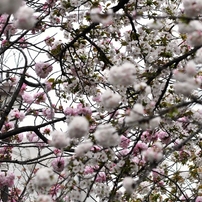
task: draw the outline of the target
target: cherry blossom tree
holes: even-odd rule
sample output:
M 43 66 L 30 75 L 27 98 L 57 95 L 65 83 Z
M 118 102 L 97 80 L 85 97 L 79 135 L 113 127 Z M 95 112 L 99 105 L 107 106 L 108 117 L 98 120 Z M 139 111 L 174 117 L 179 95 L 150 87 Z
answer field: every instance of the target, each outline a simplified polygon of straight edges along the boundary
M 202 155 L 201 148 L 202 112 L 201 107 L 202 67 L 202 1 L 197 0 L 59 0 L 0 0 L 0 33 L 1 37 L 0 60 L 0 94 L 1 98 L 0 109 L 1 116 L 0 121 L 0 189 L 2 202 L 85 202 L 98 201 L 117 202 L 126 201 L 133 202 L 150 201 L 154 202 L 193 201 L 198 202 L 202 201 Z

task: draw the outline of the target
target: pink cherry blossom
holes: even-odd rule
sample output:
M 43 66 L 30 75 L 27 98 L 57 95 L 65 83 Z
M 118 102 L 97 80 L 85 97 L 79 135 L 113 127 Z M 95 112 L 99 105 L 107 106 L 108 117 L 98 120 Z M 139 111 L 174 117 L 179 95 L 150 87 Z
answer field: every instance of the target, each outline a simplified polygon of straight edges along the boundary
M 14 123 L 12 122 L 6 122 L 5 124 L 4 122 L 3 128 L 2 126 L 1 132 L 5 132 L 10 130 L 10 129 L 14 128 Z
M 167 133 L 163 131 L 159 131 L 158 133 L 157 131 L 157 135 L 158 137 L 162 142 L 163 143 L 167 144 L 170 143 L 171 139 L 171 138 L 168 133 Z
M 26 6 L 22 6 L 22 8 L 21 6 L 15 15 L 16 16 L 16 20 L 15 24 L 17 28 L 22 29 L 30 30 L 30 29 L 34 28 L 36 22 L 36 18 L 33 16 L 34 12 L 35 11 L 31 8 Z
M 202 202 L 202 196 L 197 196 L 196 200 L 194 201 L 197 202 Z
M 22 96 L 22 98 L 24 102 L 29 104 L 33 103 L 34 99 L 32 95 L 28 93 L 23 93 Z
M 33 140 L 33 138 L 37 135 L 33 132 L 30 132 L 26 133 L 26 137 L 31 143 Z
M 46 94 L 43 92 L 39 92 L 35 94 L 34 95 L 35 103 L 38 104 L 42 102 L 45 102 L 47 97 L 46 98 Z
M 50 63 L 44 62 L 39 62 L 35 64 L 35 70 L 37 75 L 41 78 L 46 78 L 50 72 L 51 72 L 53 68 L 52 65 L 48 64 Z
M 54 171 L 58 172 L 62 172 L 64 169 L 65 162 L 63 157 L 57 157 L 57 158 L 53 160 L 51 164 L 53 168 Z
M 123 135 L 121 135 L 120 139 L 121 137 L 121 140 L 119 146 L 125 149 L 129 146 L 130 142 L 130 139 Z
M 88 175 L 86 174 L 92 174 L 94 172 L 94 168 L 91 166 L 86 166 L 84 170 L 84 174 Z
M 49 143 L 50 145 L 60 149 L 66 147 L 70 145 L 70 139 L 66 137 L 66 134 L 60 131 L 54 130 L 56 131 L 53 131 L 49 134 L 52 136 L 52 140 L 49 140 Z
M 101 183 L 105 182 L 106 180 L 106 174 L 103 172 L 99 172 L 97 176 L 95 181 Z
M 24 82 L 20 90 L 20 93 L 18 94 L 23 95 L 26 89 L 27 89 L 27 86 Z
M 16 119 L 20 119 L 18 120 L 21 121 L 25 118 L 25 116 L 24 112 L 20 111 L 17 109 L 15 109 L 11 110 L 11 111 L 9 115 L 11 120 L 12 118 Z
M 43 109 L 42 112 L 44 116 L 48 119 L 53 119 L 55 114 L 55 113 L 53 108 L 45 108 L 47 109 Z
M 48 81 L 45 81 L 45 87 L 48 92 L 51 90 L 52 90 L 52 83 Z
M 144 142 L 138 141 L 136 145 L 133 150 L 133 152 L 135 155 L 142 152 L 143 151 L 147 150 L 148 148 L 148 147 Z

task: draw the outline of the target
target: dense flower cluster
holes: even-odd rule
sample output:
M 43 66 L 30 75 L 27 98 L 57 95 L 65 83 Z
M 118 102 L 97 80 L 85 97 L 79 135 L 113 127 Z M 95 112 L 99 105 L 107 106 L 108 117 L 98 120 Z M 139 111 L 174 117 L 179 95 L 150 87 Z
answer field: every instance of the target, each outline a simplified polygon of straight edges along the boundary
M 121 85 L 126 86 L 133 85 L 136 79 L 136 65 L 128 62 L 125 63 L 119 66 L 113 66 L 110 70 L 108 79 L 111 84 L 116 85 Z
M 32 15 L 34 14 L 34 10 L 33 9 L 26 6 L 22 6 L 22 8 L 21 6 L 15 15 L 16 19 L 17 19 L 15 23 L 16 27 L 18 27 L 20 29 L 24 29 L 28 30 L 32 29 L 35 26 L 36 22 L 36 18 Z
M 35 179 L 34 181 L 36 186 L 40 188 L 47 187 L 49 187 L 54 184 L 56 179 L 55 180 L 54 172 L 49 168 L 42 168 L 38 170 L 36 174 Z
M 180 82 L 176 83 L 174 87 L 176 92 L 179 93 L 181 93 L 185 95 L 189 95 L 190 94 L 201 85 L 201 79 L 197 79 L 193 77 L 197 74 L 196 65 L 195 63 L 192 59 L 190 62 L 189 60 L 184 69 L 184 72 L 176 71 L 174 73 L 175 78 Z
M 27 29 L 27 30 L 31 29 L 35 26 L 36 20 L 36 18 L 32 15 L 34 14 L 34 10 L 33 9 L 28 7 L 24 5 L 23 6 L 24 2 L 21 0 L 16 0 L 14 4 L 12 0 L 1 0 L 0 3 L 0 13 L 2 14 L 6 14 L 4 13 L 11 15 L 9 14 L 14 14 L 15 18 L 16 18 L 15 25 L 17 28 L 22 29 Z
M 41 78 L 46 78 L 50 72 L 51 72 L 53 68 L 52 65 L 51 65 L 48 63 L 42 62 L 38 62 L 40 63 L 36 63 L 35 66 L 35 71 L 38 77 L 39 76 Z
M 50 145 L 55 147 L 58 148 L 62 148 L 66 147 L 70 145 L 70 139 L 65 136 L 67 135 L 63 132 L 55 130 L 56 131 L 52 131 L 50 135 L 51 135 L 52 139 L 49 142 Z
M 101 23 L 105 25 L 108 25 L 112 23 L 113 21 L 113 14 L 114 14 L 112 9 L 109 9 L 107 12 L 103 13 L 105 14 L 101 13 L 101 8 L 97 7 L 98 8 L 92 8 L 90 11 L 91 20 L 96 23 Z
M 117 133 L 115 128 L 109 124 L 104 124 L 106 125 L 100 125 L 96 128 L 96 132 L 94 134 L 95 139 L 98 144 L 105 148 L 108 148 L 109 147 L 118 145 L 120 142 L 120 138 L 118 134 Z
M 200 20 L 202 12 L 202 4 L 200 0 L 151 1 L 115 0 L 110 1 L 104 0 L 46 0 L 42 1 L 0 0 L 0 31 L 1 35 L 0 80 L 0 170 L 0 178 L 1 198 L 8 198 L 8 202 L 23 201 L 49 202 L 98 201 L 122 202 L 129 201 L 201 201 L 202 159 L 201 131 L 202 115 L 201 105 L 202 71 L 202 24 Z
M 104 107 L 107 110 L 111 110 L 119 105 L 119 103 L 121 100 L 121 96 L 112 92 L 113 91 L 108 90 L 106 91 L 101 95 L 100 99 L 101 103 Z
M 16 0 L 14 4 L 12 0 L 5 1 L 7 0 L 1 0 L 0 3 L 0 9 L 1 7 L 0 13 L 3 14 L 5 13 L 10 14 L 16 13 L 20 7 L 21 5 L 22 7 L 23 1 L 21 0 Z
M 12 173 L 7 173 L 7 174 L 4 172 L 0 172 L 0 187 L 2 188 L 6 186 L 11 187 L 15 184 L 14 183 L 15 175 Z
M 68 130 L 68 137 L 73 138 L 79 138 L 83 137 L 87 135 L 89 130 L 89 124 L 88 120 L 84 117 L 80 116 L 76 116 L 76 118 L 75 116 L 71 122 L 70 122 Z

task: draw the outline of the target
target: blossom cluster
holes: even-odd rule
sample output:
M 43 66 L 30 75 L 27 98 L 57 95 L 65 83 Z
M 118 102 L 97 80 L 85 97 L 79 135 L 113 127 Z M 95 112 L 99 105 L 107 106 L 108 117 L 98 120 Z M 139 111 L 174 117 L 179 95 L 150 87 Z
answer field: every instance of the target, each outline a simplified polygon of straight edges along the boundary
M 53 68 L 52 65 L 51 65 L 48 63 L 43 62 L 39 62 L 35 64 L 35 71 L 38 77 L 39 76 L 41 78 L 46 78 L 50 72 L 51 72 Z
M 34 11 L 33 9 L 26 6 L 27 5 L 22 5 L 25 3 L 21 0 L 16 0 L 14 4 L 12 0 L 10 0 L 4 1 L 6 0 L 1 0 L 0 3 L 0 13 L 3 14 L 14 14 L 15 19 L 16 17 L 15 23 L 14 23 L 17 28 L 22 29 L 31 29 L 35 26 L 36 22 L 36 20 L 34 16 L 33 15 Z
M 106 12 L 104 13 L 100 12 L 102 11 L 101 7 L 94 7 L 96 8 L 92 8 L 90 11 L 90 15 L 91 19 L 94 23 L 102 23 L 104 25 L 108 25 L 112 23 L 113 21 L 113 14 L 114 14 L 112 9 L 110 9 Z
M 15 175 L 12 173 L 10 173 L 0 172 L 0 187 L 2 188 L 6 186 L 11 187 L 15 184 L 14 183 Z
M 133 64 L 129 62 L 126 62 L 119 66 L 114 66 L 110 69 L 108 78 L 109 82 L 113 85 L 128 86 L 133 85 L 136 79 L 137 64 Z
M 2 74 L 7 73 L 6 78 L 21 99 L 18 103 L 18 108 L 5 105 L 1 110 L 2 117 L 1 140 L 0 156 L 2 160 L 11 161 L 20 171 L 22 175 L 17 177 L 15 187 L 13 175 L 1 173 L 0 186 L 9 186 L 9 201 L 23 200 L 40 202 L 67 201 L 88 201 L 88 197 L 97 201 L 128 201 L 135 200 L 178 201 L 182 200 L 191 201 L 201 201 L 201 141 L 200 131 L 202 118 L 202 110 L 193 110 L 192 106 L 201 105 L 201 78 L 202 51 L 198 46 L 202 45 L 202 25 L 200 19 L 202 5 L 200 0 L 166 1 L 122 1 L 49 0 L 33 2 L 29 1 L 16 0 L 15 4 L 9 0 L 0 0 L 0 26 L 2 37 Z M 19 57 L 14 68 L 6 58 L 17 58 L 17 52 Z M 145 26 L 144 19 L 149 16 L 153 21 Z M 8 101 L 14 99 L 8 91 Z M 27 185 L 27 189 L 21 190 L 21 184 Z M 176 170 L 183 166 L 187 171 Z M 34 16 L 35 10 L 40 17 Z M 177 20 L 178 26 L 178 32 L 175 26 Z M 37 42 L 39 34 L 42 40 Z M 27 132 L 18 134 L 18 130 Z M 177 190 L 174 194 L 168 190 Z M 64 31 L 62 38 L 59 31 Z M 28 149 L 29 157 L 25 155 Z M 194 182 L 194 187 L 188 185 Z
M 185 64 L 184 72 L 181 72 L 177 70 L 174 71 L 174 76 L 178 82 L 176 84 L 175 82 L 174 88 L 176 92 L 177 93 L 181 93 L 185 95 L 190 95 L 193 91 L 199 87 L 200 87 L 201 83 L 201 78 L 197 79 L 194 77 L 197 73 L 196 64 L 193 60 L 189 60 L 191 61 L 188 61 L 186 65 Z
M 187 23 L 180 23 L 179 26 L 179 31 L 182 33 L 188 33 L 188 41 L 191 46 L 198 46 L 202 45 L 202 24 L 200 21 L 196 20 L 193 20 Z M 200 15 L 202 12 L 201 13 L 202 4 L 200 0 L 184 0 L 183 3 L 184 10 L 183 11 L 186 16 L 191 17 Z
M 79 116 L 75 116 L 70 123 L 67 132 L 64 132 L 55 130 L 51 132 L 52 139 L 49 142 L 50 145 L 55 147 L 58 148 L 62 148 L 70 146 L 71 142 L 71 139 L 79 139 L 83 137 L 87 136 L 89 129 L 89 123 L 85 117 Z
M 109 124 L 104 124 L 106 125 L 100 125 L 96 128 L 96 132 L 94 134 L 95 139 L 97 143 L 98 144 L 105 148 L 107 148 L 113 146 L 117 146 L 120 142 L 120 137 L 116 131 L 116 130 L 113 126 Z

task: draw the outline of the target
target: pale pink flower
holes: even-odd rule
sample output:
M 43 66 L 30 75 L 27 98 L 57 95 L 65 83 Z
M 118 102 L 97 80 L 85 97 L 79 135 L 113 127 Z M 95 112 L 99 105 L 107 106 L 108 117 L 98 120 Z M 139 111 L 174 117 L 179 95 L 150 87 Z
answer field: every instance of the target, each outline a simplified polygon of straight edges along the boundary
M 119 103 L 121 100 L 121 96 L 118 94 L 113 93 L 111 90 L 108 90 L 104 92 L 101 96 L 101 105 L 107 110 L 111 110 L 117 107 L 118 107 Z
M 61 157 L 61 150 L 59 149 L 54 149 L 54 151 L 53 151 L 55 155 L 59 157 L 60 155 Z
M 15 0 L 15 2 L 12 1 L 14 0 L 0 0 L 0 14 L 2 14 L 6 13 L 10 15 L 10 14 L 14 14 L 20 7 L 22 4 L 22 0 Z
M 14 184 L 15 175 L 12 173 L 7 173 L 7 175 L 5 175 L 5 172 L 0 172 L 0 186 L 1 188 L 5 186 L 12 187 Z
M 12 86 L 13 85 L 17 84 L 19 79 L 16 77 L 14 76 L 9 78 L 9 82 Z
M 6 177 L 4 172 L 0 172 L 0 188 L 4 188 L 2 187 L 6 186 Z
M 132 177 L 125 177 L 123 180 L 123 187 L 125 188 L 126 192 L 130 194 L 134 191 L 135 183 Z
M 49 134 L 52 136 L 52 140 L 49 140 L 49 143 L 50 145 L 60 149 L 63 148 L 64 148 L 70 145 L 70 141 L 69 138 L 66 137 L 65 133 L 64 133 L 60 131 L 54 130 L 56 131 L 53 131 Z
M 90 141 L 85 141 L 87 142 L 83 142 L 76 147 L 75 150 L 75 156 L 79 157 L 85 155 L 86 152 L 90 151 L 91 147 L 92 149 L 93 143 Z
M 42 148 L 47 145 L 46 144 L 46 143 L 41 140 L 38 136 L 34 136 L 32 142 L 36 144 L 35 145 L 41 148 Z
M 76 114 L 87 115 L 91 115 L 92 113 L 91 109 L 88 107 L 84 107 L 83 104 L 78 104 L 76 109 L 75 110 L 75 116 Z
M 43 92 L 38 92 L 34 95 L 35 103 L 38 104 L 41 102 L 45 102 L 47 98 L 45 93 Z
M 53 168 L 54 171 L 58 172 L 62 172 L 64 169 L 65 162 L 63 157 L 57 157 L 57 158 L 53 160 L 51 164 Z
M 133 153 L 135 154 L 142 153 L 140 152 L 144 151 L 148 149 L 148 147 L 144 142 L 140 141 L 138 141 L 133 150 Z
M 119 152 L 117 156 L 119 157 L 123 157 L 129 154 L 130 150 L 128 149 L 124 149 L 120 151 Z
M 6 147 L 2 147 L 1 149 L 0 147 L 0 154 L 4 154 L 6 151 Z
M 15 24 L 17 28 L 22 29 L 28 30 L 33 29 L 36 23 L 36 19 L 33 14 L 34 14 L 34 10 L 32 8 L 25 6 L 21 6 L 23 7 L 20 7 L 18 11 L 15 15 L 16 19 Z
M 99 125 L 97 128 L 95 133 L 94 134 L 95 140 L 97 143 L 98 144 L 105 148 L 107 148 L 113 146 L 117 146 L 120 142 L 120 137 L 116 131 L 116 129 L 110 124 L 106 124 L 104 125 Z
M 40 63 L 36 63 L 35 66 L 35 70 L 37 75 L 41 78 L 46 78 L 50 72 L 51 72 L 53 68 L 52 65 L 51 65 L 48 63 L 42 62 L 38 62 Z
M 84 116 L 87 115 L 91 115 L 92 113 L 92 111 L 90 107 L 85 107 L 83 108 L 82 109 L 82 113 Z
M 52 46 L 55 39 L 54 37 L 46 37 L 45 42 L 47 46 Z
M 146 162 L 145 159 L 137 157 L 136 155 L 132 160 L 132 162 L 138 165 L 144 166 Z
M 188 43 L 192 46 L 198 46 L 202 45 L 202 31 L 194 31 L 188 35 L 187 39 Z
M 76 118 L 75 116 L 71 122 L 70 122 L 68 130 L 68 136 L 71 138 L 79 138 L 83 137 L 87 135 L 89 130 L 89 124 L 88 120 L 84 117 L 80 116 L 76 116 Z
M 21 133 L 17 135 L 17 139 L 16 137 L 17 142 L 20 142 L 18 143 L 22 142 L 24 135 L 25 134 Z
M 130 139 L 123 135 L 122 134 L 120 138 L 121 140 L 119 146 L 125 149 L 126 148 L 128 147 L 130 143 Z
M 176 120 L 183 123 L 187 123 L 188 122 L 188 118 L 186 117 L 182 117 L 180 118 L 179 118 Z
M 27 134 L 26 132 L 26 138 L 29 140 L 27 141 L 33 142 L 34 137 L 37 136 L 34 132 L 28 132 Z
M 101 102 L 101 95 L 98 95 L 94 97 L 91 99 L 96 102 Z
M 108 79 L 111 84 L 116 86 L 117 85 L 128 86 L 133 85 L 136 79 L 136 65 L 129 62 L 127 62 L 120 66 L 115 66 L 111 67 L 109 74 L 109 75 Z
M 3 126 L 1 130 L 1 132 L 5 132 L 9 131 L 9 130 L 14 128 L 14 123 L 12 122 L 6 122 Z
M 44 109 L 43 108 L 42 112 L 45 117 L 50 120 L 51 119 L 53 119 L 55 114 L 54 109 L 48 108 Z
M 14 185 L 14 181 L 15 177 L 14 173 L 7 173 L 6 180 L 6 184 L 8 187 L 12 187 Z
M 144 142 L 153 141 L 157 140 L 158 138 L 156 133 L 152 133 L 149 131 L 144 131 L 141 136 L 141 140 Z
M 171 140 L 171 138 L 169 134 L 163 131 L 160 131 L 156 133 L 158 137 L 162 142 L 163 143 L 168 144 Z
M 201 0 L 183 0 L 184 12 L 186 16 L 193 17 L 198 15 L 202 13 L 202 4 Z
M 53 202 L 53 201 L 50 195 L 45 195 L 39 194 L 41 195 L 37 196 L 37 198 L 36 202 Z
M 108 25 L 112 23 L 113 21 L 113 14 L 114 14 L 112 9 L 110 9 L 106 12 L 103 15 L 101 12 L 101 7 L 96 7 L 98 8 L 92 8 L 90 11 L 90 16 L 92 21 L 96 23 L 102 23 L 104 25 Z
M 25 48 L 27 48 L 26 40 L 23 36 L 19 41 L 20 45 L 20 47 Z
M 159 126 L 160 122 L 161 122 L 161 118 L 159 117 L 154 117 L 156 118 L 152 118 L 149 122 L 149 128 L 153 130 L 154 129 Z
M 94 170 L 95 169 L 91 166 L 86 166 L 84 170 L 84 174 L 87 174 L 85 175 L 89 174 L 93 174 Z
M 39 187 L 48 187 L 54 184 L 55 182 L 54 173 L 52 169 L 51 168 L 43 167 L 45 168 L 40 168 L 37 172 L 35 176 L 35 185 Z
M 143 154 L 145 160 L 151 162 L 157 161 L 155 162 L 157 162 L 161 160 L 163 156 L 162 150 L 157 150 L 153 147 L 152 149 L 151 147 L 141 153 Z
M 12 118 L 16 119 L 19 119 L 21 122 L 25 117 L 25 116 L 24 112 L 18 110 L 18 109 L 15 109 L 11 110 L 9 115 L 11 120 Z
M 57 196 L 59 192 L 59 189 L 60 191 L 62 187 L 63 188 L 60 184 L 57 184 L 53 185 L 50 189 L 48 193 L 49 194 L 53 197 L 53 196 Z M 44 201 L 47 202 L 49 201 Z M 55 202 L 55 201 L 54 200 L 54 202 Z
M 20 90 L 20 93 L 18 94 L 23 95 L 27 87 L 27 86 L 24 82 Z
M 72 116 L 74 113 L 74 109 L 72 107 L 68 107 L 64 110 L 64 114 L 67 116 Z
M 96 152 L 101 151 L 101 148 L 99 146 L 95 145 L 91 148 L 91 151 Z
M 33 96 L 28 93 L 23 93 L 22 96 L 23 101 L 28 104 L 29 104 L 33 103 L 34 99 Z
M 154 180 L 156 182 L 158 182 L 163 178 L 164 172 L 162 169 L 156 168 L 152 170 L 153 181 Z
M 195 76 L 197 72 L 196 65 L 194 61 L 193 60 L 189 60 L 191 61 L 188 61 L 185 67 L 185 71 L 188 76 Z
M 106 176 L 105 172 L 99 172 L 97 176 L 95 181 L 101 183 L 105 182 L 106 180 Z
M 101 17 L 98 15 L 100 15 L 102 10 L 101 7 L 94 7 L 96 8 L 92 8 L 90 11 L 90 16 L 92 21 L 96 23 L 99 23 L 101 21 Z
M 194 201 L 197 202 L 202 202 L 202 196 L 197 196 L 196 200 Z
M 46 80 L 44 84 L 45 84 L 46 91 L 47 89 L 48 93 L 51 89 L 52 91 L 52 83 L 47 80 L 47 82 Z
M 7 47 L 5 46 L 9 45 L 9 41 L 5 39 L 4 40 L 3 39 L 1 43 L 2 47 Z

